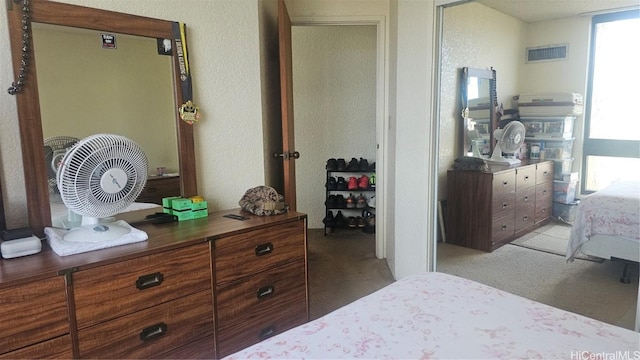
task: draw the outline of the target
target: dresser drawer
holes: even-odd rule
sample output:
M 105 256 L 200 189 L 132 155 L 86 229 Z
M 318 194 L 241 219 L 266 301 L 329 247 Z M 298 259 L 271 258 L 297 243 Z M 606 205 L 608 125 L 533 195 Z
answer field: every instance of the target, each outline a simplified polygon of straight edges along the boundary
M 172 177 L 153 177 L 148 179 L 143 190 L 136 200 L 138 202 L 147 202 L 162 205 L 162 197 L 181 196 L 180 179 L 177 175 Z
M 546 219 L 550 217 L 552 213 L 552 206 L 553 182 L 547 182 L 536 186 L 536 195 L 535 218 L 535 222 L 537 223 Z
M 510 213 L 513 217 L 513 213 L 515 212 L 515 194 L 510 194 L 504 195 L 498 197 L 494 197 L 492 208 L 492 218 L 501 218 L 509 216 Z
M 203 290 L 211 291 L 210 257 L 208 243 L 204 243 L 169 251 L 73 273 L 75 303 L 77 324 L 79 329 L 121 316 Z
M 69 359 L 73 358 L 71 340 L 71 336 L 67 334 L 63 336 L 52 339 L 42 342 L 4 354 L 0 354 L 0 359 Z
M 69 333 L 68 312 L 65 291 L 65 284 L 62 275 L 49 279 L 11 287 L 0 290 L 0 321 L 2 325 L 0 329 L 0 353 L 4 353 Z
M 553 172 L 554 166 L 553 162 L 544 162 L 537 164 L 536 172 L 536 184 L 539 184 L 553 181 Z
M 522 190 L 517 193 L 516 198 L 515 228 L 516 233 L 521 230 L 534 224 L 535 208 L 535 203 L 536 187 L 530 187 Z
M 217 334 L 218 338 L 218 354 L 222 356 L 226 355 L 308 321 L 308 313 L 304 261 L 300 261 L 249 278 L 244 282 L 233 286 L 222 288 L 216 291 L 216 297 L 218 320 Z
M 512 170 L 494 175 L 492 186 L 494 198 L 504 195 L 514 193 L 516 189 L 516 184 L 515 171 Z
M 498 218 L 494 218 L 492 225 L 492 234 L 491 239 L 492 247 L 497 243 L 501 242 L 501 241 L 514 235 L 514 218 L 513 213 L 509 216 Z
M 218 329 L 223 332 L 228 328 L 240 325 L 251 327 L 255 327 L 255 323 L 260 322 L 260 317 L 269 316 L 273 313 L 278 313 L 282 310 L 288 308 L 283 304 L 296 303 L 301 303 L 306 306 L 306 279 L 304 261 L 300 261 L 252 276 L 240 283 L 216 289 L 216 299 L 218 319 Z
M 275 226 L 214 240 L 213 245 L 216 284 L 221 285 L 229 282 L 236 281 L 248 275 L 256 273 L 290 262 L 304 259 L 306 251 L 304 221 L 301 220 Z
M 78 331 L 79 352 L 81 358 L 153 358 L 200 338 L 211 336 L 213 332 L 213 318 L 212 297 L 210 291 L 203 291 L 128 315 L 94 326 L 89 327 Z
M 524 189 L 536 185 L 536 165 L 531 165 L 522 167 L 516 169 L 516 192 L 519 192 Z

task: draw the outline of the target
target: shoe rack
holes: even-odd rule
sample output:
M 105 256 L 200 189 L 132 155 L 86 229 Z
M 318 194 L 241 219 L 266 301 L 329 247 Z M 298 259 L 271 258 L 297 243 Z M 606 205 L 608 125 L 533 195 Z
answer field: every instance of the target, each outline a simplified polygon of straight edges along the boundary
M 325 200 L 324 236 L 339 229 L 358 230 L 368 233 L 375 233 L 375 162 L 371 163 L 366 159 L 359 159 L 353 158 L 347 163 L 343 158 L 333 159 L 328 159 L 326 167 Z

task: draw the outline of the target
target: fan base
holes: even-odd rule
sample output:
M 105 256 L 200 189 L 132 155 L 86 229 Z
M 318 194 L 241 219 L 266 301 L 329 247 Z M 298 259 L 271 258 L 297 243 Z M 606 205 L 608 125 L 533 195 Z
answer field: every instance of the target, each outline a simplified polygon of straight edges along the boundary
M 131 232 L 131 229 L 127 227 L 112 223 L 107 224 L 97 224 L 85 225 L 70 229 L 70 231 L 63 236 L 63 240 L 73 242 L 102 242 L 117 239 Z

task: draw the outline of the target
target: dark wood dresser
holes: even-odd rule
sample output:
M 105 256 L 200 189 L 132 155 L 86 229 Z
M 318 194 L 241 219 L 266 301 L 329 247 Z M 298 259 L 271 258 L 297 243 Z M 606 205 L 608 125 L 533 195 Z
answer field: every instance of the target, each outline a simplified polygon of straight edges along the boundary
M 138 202 L 152 203 L 162 205 L 162 197 L 180 196 L 181 192 L 180 183 L 180 176 L 155 176 L 148 178 L 144 188 L 136 200 Z
M 490 165 L 489 172 L 449 170 L 447 174 L 447 197 L 446 242 L 489 252 L 523 235 L 548 222 L 552 213 L 553 161 L 531 161 L 523 160 L 521 164 L 513 167 L 496 165 Z
M 44 241 L 42 253 L 21 258 L 0 260 L 0 358 L 215 358 L 224 356 L 308 321 L 307 242 L 307 219 L 305 214 L 291 212 L 282 215 L 261 217 L 242 213 L 238 209 L 211 213 L 209 217 L 162 225 L 145 224 L 135 226 L 148 233 L 148 241 L 63 257 L 56 255 Z M 237 214 L 247 217 L 245 221 L 227 218 L 225 214 Z

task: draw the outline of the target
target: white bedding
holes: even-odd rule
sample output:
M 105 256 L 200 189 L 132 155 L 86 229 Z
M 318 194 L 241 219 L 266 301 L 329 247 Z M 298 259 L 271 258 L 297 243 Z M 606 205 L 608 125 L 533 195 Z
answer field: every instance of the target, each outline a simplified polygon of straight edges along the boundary
M 630 242 L 634 245 L 631 252 L 626 255 L 626 249 L 623 259 L 635 261 L 640 261 L 640 216 L 640 181 L 616 181 L 604 189 L 582 199 L 576 210 L 576 217 L 571 230 L 570 240 L 567 248 L 566 257 L 569 262 L 581 251 L 582 246 L 594 236 L 603 235 L 619 237 L 626 246 Z M 605 251 L 601 254 L 589 254 L 607 259 L 611 258 L 610 251 Z M 616 242 L 611 242 L 611 248 L 616 246 Z
M 628 358 L 640 357 L 640 337 L 638 333 L 545 305 L 469 280 L 441 273 L 429 272 L 406 277 L 374 293 L 323 317 L 266 340 L 227 357 L 227 359 L 284 358 L 320 358 L 327 359 L 350 358 L 436 358 L 459 359 L 500 358 L 505 359 L 528 358 L 558 359 L 613 358 L 611 354 L 626 354 Z

